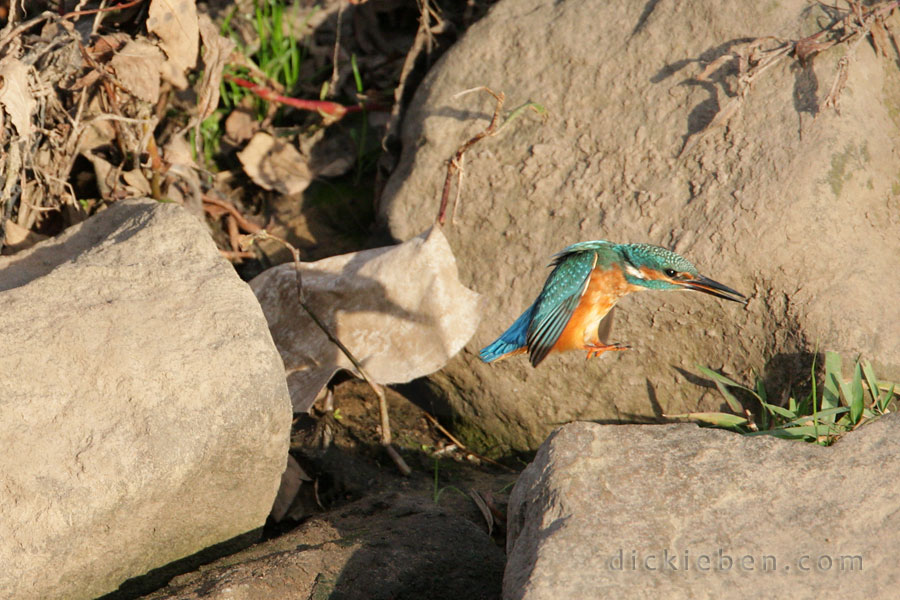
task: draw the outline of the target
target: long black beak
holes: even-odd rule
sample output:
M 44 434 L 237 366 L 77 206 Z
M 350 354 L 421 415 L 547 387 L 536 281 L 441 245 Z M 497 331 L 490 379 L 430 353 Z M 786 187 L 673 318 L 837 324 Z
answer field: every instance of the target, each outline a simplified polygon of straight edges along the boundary
M 679 282 L 684 288 L 699 291 L 727 300 L 747 304 L 748 300 L 744 295 L 722 284 L 703 276 L 697 276 L 695 279 Z

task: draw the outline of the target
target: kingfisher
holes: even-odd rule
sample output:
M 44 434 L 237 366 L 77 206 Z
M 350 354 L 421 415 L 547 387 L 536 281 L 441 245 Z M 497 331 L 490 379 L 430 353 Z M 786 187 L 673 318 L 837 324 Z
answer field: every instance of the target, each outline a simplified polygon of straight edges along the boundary
M 602 240 L 575 243 L 554 256 L 549 266 L 554 267 L 535 302 L 496 340 L 480 351 L 480 358 L 488 363 L 513 355 L 528 353 L 532 366 L 537 367 L 549 353 L 576 350 L 587 351 L 587 360 L 605 352 L 627 350 L 629 346 L 619 343 L 607 344 L 605 340 L 611 330 L 612 310 L 618 300 L 629 293 L 647 290 L 696 290 L 727 300 L 747 304 L 747 298 L 735 290 L 701 275 L 692 263 L 672 251 L 651 244 L 619 244 Z

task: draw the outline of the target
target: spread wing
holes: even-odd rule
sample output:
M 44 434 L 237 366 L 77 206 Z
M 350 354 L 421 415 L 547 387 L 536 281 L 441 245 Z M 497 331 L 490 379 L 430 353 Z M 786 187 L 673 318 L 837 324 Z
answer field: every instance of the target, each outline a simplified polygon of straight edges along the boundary
M 587 287 L 591 273 L 597 262 L 597 253 L 592 251 L 567 254 L 559 258 L 554 269 L 546 281 L 542 291 L 535 303 L 534 310 L 527 336 L 527 344 L 532 365 L 536 367 L 546 356 L 557 341 L 579 303 Z

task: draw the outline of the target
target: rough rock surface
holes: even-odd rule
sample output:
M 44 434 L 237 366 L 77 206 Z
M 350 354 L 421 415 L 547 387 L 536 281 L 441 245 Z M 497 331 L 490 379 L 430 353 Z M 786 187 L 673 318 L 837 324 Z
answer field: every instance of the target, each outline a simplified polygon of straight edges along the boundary
M 432 70 L 417 93 L 404 122 L 402 162 L 387 186 L 380 212 L 398 239 L 409 239 L 435 219 L 447 162 L 460 144 L 485 128 L 495 102 L 485 94 L 453 95 L 481 85 L 506 93 L 508 109 L 531 99 L 548 110 L 545 120 L 525 114 L 496 136 L 479 141 L 466 155 L 464 184 L 456 226 L 444 228 L 460 267 L 461 282 L 486 297 L 482 326 L 465 351 L 430 381 L 467 423 L 494 445 L 535 448 L 555 424 L 574 419 L 627 420 L 720 407 L 720 399 L 689 383 L 679 369 L 695 374 L 698 362 L 750 381 L 751 369 L 765 370 L 773 388 L 807 366 L 799 359 L 815 347 L 868 356 L 887 378 L 900 376 L 900 320 L 894 307 L 900 294 L 900 278 L 884 276 L 900 268 L 898 149 L 900 74 L 894 60 L 878 58 L 867 40 L 855 49 L 838 113 L 821 108 L 844 49 L 825 52 L 804 68 L 791 59 L 774 66 L 755 82 L 740 111 L 679 157 L 688 136 L 701 130 L 734 95 L 737 71 L 723 67 L 704 83 L 691 79 L 736 42 L 766 35 L 796 38 L 814 33 L 828 18 L 805 0 L 761 2 L 590 0 L 507 0 L 499 2 Z M 550 358 L 535 371 L 520 358 L 489 366 L 479 363 L 476 350 L 493 340 L 534 300 L 546 276 L 549 257 L 570 243 L 587 239 L 657 243 L 685 254 L 705 274 L 752 297 L 747 309 L 694 293 L 637 295 L 622 301 L 612 339 L 630 343 L 634 349 L 585 364 L 583 354 Z
M 619 426 L 577 423 L 562 427 L 549 438 L 520 477 L 512 493 L 508 513 L 507 564 L 504 577 L 504 599 L 609 598 L 894 598 L 900 575 L 896 557 L 900 549 L 900 483 L 900 416 L 893 414 L 858 429 L 828 448 L 765 437 L 750 437 L 689 425 Z
M 201 571 L 177 578 L 146 600 L 180 599 L 251 600 L 329 598 L 334 600 L 455 600 L 459 598 L 486 600 L 499 598 L 504 555 L 482 528 L 462 517 L 447 513 L 435 504 L 396 494 L 386 494 L 363 500 L 334 512 L 312 518 L 290 533 L 204 567 Z
M 118 204 L 55 238 L 0 261 L 0 344 L 5 350 L 0 361 L 0 541 L 0 587 L 4 596 L 19 598 L 90 598 L 116 589 L 123 581 L 263 526 L 286 464 L 291 414 L 283 367 L 255 296 L 220 256 L 201 223 L 176 205 L 139 201 Z
M 459 283 L 456 263 L 444 235 L 436 227 L 403 244 L 335 256 L 311 263 L 301 263 L 301 277 L 305 302 L 348 348 L 376 382 L 384 384 L 405 383 L 438 370 L 470 340 L 477 327 L 480 315 L 479 295 Z M 341 369 L 355 372 L 353 365 L 298 304 L 296 270 L 292 262 L 266 270 L 250 282 L 267 318 L 276 345 L 285 363 L 294 412 L 308 411 L 323 386 Z

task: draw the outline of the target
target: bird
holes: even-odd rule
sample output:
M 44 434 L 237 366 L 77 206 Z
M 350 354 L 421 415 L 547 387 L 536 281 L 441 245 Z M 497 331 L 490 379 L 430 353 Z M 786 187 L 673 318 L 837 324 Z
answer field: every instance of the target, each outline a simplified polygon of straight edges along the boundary
M 587 351 L 587 359 L 612 351 L 627 350 L 629 346 L 622 343 L 605 343 L 612 324 L 612 309 L 621 298 L 630 293 L 648 290 L 697 290 L 726 300 L 747 304 L 747 298 L 739 292 L 699 274 L 697 268 L 685 258 L 663 247 L 642 243 L 621 244 L 602 240 L 580 242 L 569 246 L 554 256 L 549 266 L 553 268 L 537 298 L 506 331 L 479 352 L 480 360 L 489 363 L 514 355 L 527 353 L 532 366 L 537 367 L 550 353 L 577 350 Z

